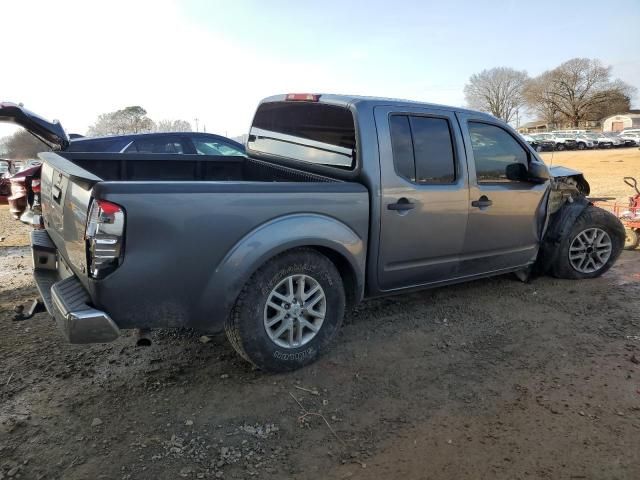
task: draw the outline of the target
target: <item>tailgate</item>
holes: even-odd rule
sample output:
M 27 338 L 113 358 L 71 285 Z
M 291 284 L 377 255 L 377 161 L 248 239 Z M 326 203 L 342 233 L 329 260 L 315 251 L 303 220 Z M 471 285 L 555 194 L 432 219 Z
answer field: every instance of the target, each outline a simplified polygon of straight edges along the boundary
M 85 231 L 89 206 L 91 201 L 91 191 L 94 185 L 101 179 L 59 155 L 51 152 L 38 154 L 43 161 L 41 180 L 41 197 L 44 225 L 51 239 L 54 243 L 67 266 L 71 268 L 84 284 L 87 280 L 87 261 L 85 237 Z

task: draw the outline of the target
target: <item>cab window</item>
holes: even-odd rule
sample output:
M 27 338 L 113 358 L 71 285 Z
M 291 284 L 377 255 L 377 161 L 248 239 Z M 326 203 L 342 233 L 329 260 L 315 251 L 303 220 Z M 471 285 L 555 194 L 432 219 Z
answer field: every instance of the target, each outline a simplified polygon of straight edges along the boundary
M 409 116 L 401 115 L 393 115 L 390 119 L 390 127 L 395 170 L 398 175 L 412 182 L 424 185 L 447 184 L 454 183 L 456 178 L 455 159 L 451 131 L 448 120 L 443 118 L 413 115 Z
M 475 165 L 477 182 L 482 183 L 507 182 L 513 181 L 507 178 L 507 167 L 512 164 L 519 163 L 528 166 L 529 154 L 512 135 L 505 130 L 497 126 L 478 122 L 469 122 L 468 125 Z

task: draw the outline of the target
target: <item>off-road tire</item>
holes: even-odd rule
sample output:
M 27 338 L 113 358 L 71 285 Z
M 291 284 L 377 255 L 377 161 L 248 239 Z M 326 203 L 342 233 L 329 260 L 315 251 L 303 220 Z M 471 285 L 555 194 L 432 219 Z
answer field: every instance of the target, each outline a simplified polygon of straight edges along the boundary
M 619 256 L 623 248 L 625 236 L 624 228 L 618 218 L 603 209 L 590 205 L 579 216 L 574 223 L 569 233 L 563 238 L 558 246 L 558 251 L 554 263 L 551 267 L 551 274 L 557 278 L 572 279 L 581 279 L 594 278 L 598 277 L 607 271 L 612 266 Z M 604 265 L 594 272 L 584 273 L 577 270 L 572 266 L 569 257 L 569 248 L 573 241 L 582 231 L 595 227 L 606 231 L 611 240 L 611 255 Z
M 640 234 L 637 230 L 630 228 L 625 228 L 625 237 L 624 250 L 633 250 L 639 246 L 640 242 Z
M 293 371 L 314 362 L 329 345 L 342 325 L 346 303 L 343 282 L 335 265 L 325 256 L 312 249 L 300 248 L 283 253 L 271 259 L 256 271 L 244 286 L 225 325 L 226 335 L 233 347 L 240 356 L 262 370 L 273 372 Z M 264 324 L 264 315 L 265 305 L 272 291 L 278 283 L 287 277 L 296 274 L 303 274 L 311 277 L 321 285 L 326 298 L 326 313 L 322 324 L 315 336 L 307 343 L 297 348 L 283 348 L 272 341 L 266 331 Z

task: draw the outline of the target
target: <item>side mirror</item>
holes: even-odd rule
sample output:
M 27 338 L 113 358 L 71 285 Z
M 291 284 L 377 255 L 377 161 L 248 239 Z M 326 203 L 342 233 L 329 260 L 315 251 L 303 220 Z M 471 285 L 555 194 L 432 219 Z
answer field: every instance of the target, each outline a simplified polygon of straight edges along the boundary
M 506 175 L 507 179 L 514 181 L 526 181 L 529 175 L 526 167 L 521 163 L 513 163 L 506 166 Z
M 506 176 L 508 180 L 536 183 L 545 183 L 550 178 L 548 170 L 544 164 L 531 162 L 528 169 L 523 163 L 515 163 L 509 164 L 506 168 Z
M 528 180 L 533 182 L 540 183 L 544 183 L 550 179 L 550 174 L 548 169 L 546 165 L 542 163 L 534 162 L 530 162 L 528 170 Z

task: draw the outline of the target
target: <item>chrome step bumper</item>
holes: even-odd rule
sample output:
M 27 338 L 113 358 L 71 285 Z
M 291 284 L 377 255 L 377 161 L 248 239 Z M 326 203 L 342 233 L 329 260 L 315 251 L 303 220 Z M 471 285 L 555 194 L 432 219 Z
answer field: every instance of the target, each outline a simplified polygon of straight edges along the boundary
M 37 287 L 49 314 L 54 317 L 59 328 L 70 343 L 105 343 L 115 340 L 120 334 L 119 328 L 107 313 L 92 307 L 90 298 L 84 287 L 74 274 L 63 279 L 59 272 L 57 249 L 45 230 L 36 230 L 31 232 L 31 241 L 35 279 Z

